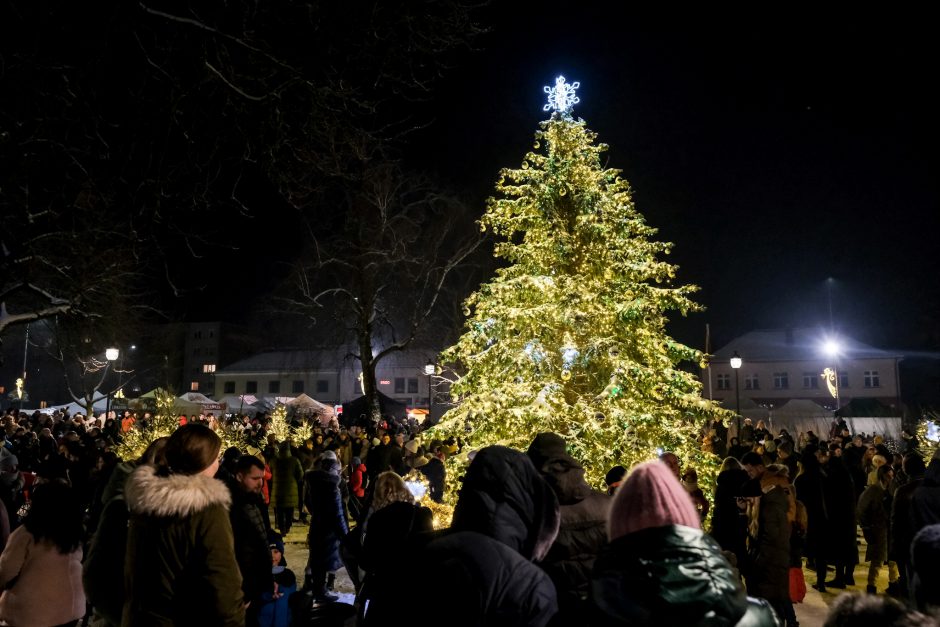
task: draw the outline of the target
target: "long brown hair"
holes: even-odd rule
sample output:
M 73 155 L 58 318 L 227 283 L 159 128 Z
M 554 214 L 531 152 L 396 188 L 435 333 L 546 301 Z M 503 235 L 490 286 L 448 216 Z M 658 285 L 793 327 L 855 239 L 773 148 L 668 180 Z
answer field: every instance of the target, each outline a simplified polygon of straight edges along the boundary
M 218 458 L 222 443 L 218 435 L 207 426 L 197 423 L 189 423 L 178 428 L 167 440 L 162 457 L 157 461 L 158 474 L 165 475 L 173 474 L 194 475 L 207 468 Z

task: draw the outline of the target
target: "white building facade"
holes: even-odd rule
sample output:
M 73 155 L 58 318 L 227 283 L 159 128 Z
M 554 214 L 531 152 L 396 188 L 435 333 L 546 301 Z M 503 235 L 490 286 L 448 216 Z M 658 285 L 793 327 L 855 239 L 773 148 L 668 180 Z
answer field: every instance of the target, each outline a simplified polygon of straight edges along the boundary
M 794 399 L 812 400 L 826 410 L 835 410 L 837 402 L 833 392 L 838 395 L 838 407 L 844 407 L 855 399 L 871 399 L 897 411 L 901 408 L 900 395 L 899 362 L 904 357 L 860 343 L 848 337 L 813 329 L 755 330 L 735 339 L 713 353 L 703 377 L 704 395 L 732 408 L 739 394 L 742 401 L 749 400 L 763 407 L 779 407 Z M 829 386 L 823 374 L 827 368 L 839 374 L 837 385 Z M 741 358 L 741 366 L 736 370 L 730 364 L 735 355 Z
M 219 369 L 215 373 L 215 388 L 218 396 L 249 395 L 260 397 L 295 397 L 303 393 L 326 405 L 338 405 L 362 396 L 361 371 L 358 361 L 340 348 L 332 349 L 305 349 L 262 352 Z M 394 353 L 382 359 L 376 369 L 376 379 L 379 391 L 387 396 L 400 401 L 410 408 L 428 408 L 432 395 L 437 393 L 437 385 L 425 370 L 435 353 L 429 350 L 416 349 Z

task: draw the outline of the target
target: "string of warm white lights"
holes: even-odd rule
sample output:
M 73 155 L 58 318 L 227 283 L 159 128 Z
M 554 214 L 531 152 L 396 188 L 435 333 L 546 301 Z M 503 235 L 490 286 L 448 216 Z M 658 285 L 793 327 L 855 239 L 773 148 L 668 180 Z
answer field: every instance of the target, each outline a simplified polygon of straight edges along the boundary
M 495 196 L 489 199 L 479 227 L 496 235 L 495 255 L 506 265 L 465 302 L 466 329 L 459 341 L 442 355 L 460 375 L 451 385 L 456 406 L 446 414 L 434 434 L 463 437 L 471 448 L 498 443 L 524 450 L 538 432 L 555 431 L 567 439 L 571 453 L 585 464 L 588 479 L 599 488 L 608 468 L 644 461 L 667 449 L 698 470 L 703 486 L 709 486 L 719 460 L 702 450 L 702 429 L 713 416 L 731 416 L 700 396 L 700 381 L 683 366 L 702 364 L 703 354 L 670 338 L 665 329 L 669 311 L 683 314 L 700 309 L 690 298 L 696 287 L 672 284 L 677 268 L 661 258 L 670 252 L 671 244 L 653 240 L 656 231 L 634 207 L 631 189 L 618 170 L 602 167 L 603 146 L 584 123 L 570 116 L 578 83 L 569 84 L 559 75 L 554 87 L 545 87 L 549 102 L 544 108 L 560 114 L 543 123 L 519 168 L 501 170 Z M 460 474 L 463 458 L 450 461 L 449 480 Z

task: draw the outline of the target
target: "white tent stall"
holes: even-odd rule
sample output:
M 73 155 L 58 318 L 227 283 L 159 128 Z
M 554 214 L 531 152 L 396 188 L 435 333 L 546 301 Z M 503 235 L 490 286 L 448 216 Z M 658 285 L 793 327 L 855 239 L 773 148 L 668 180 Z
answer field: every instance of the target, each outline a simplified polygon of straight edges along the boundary
M 189 392 L 178 397 L 174 405 L 177 412 L 190 415 L 195 414 L 213 415 L 221 418 L 223 409 L 221 404 L 197 392 Z
M 335 411 L 332 407 L 319 402 L 305 394 L 301 393 L 300 395 L 288 401 L 286 404 L 289 410 L 301 416 L 316 416 L 322 426 L 326 427 L 335 416 Z

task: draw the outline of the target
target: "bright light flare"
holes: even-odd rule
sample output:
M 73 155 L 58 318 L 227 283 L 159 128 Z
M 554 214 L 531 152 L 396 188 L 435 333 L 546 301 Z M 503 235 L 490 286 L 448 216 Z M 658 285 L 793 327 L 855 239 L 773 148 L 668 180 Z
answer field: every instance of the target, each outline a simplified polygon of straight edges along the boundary
M 841 346 L 836 340 L 830 339 L 825 341 L 822 348 L 825 354 L 830 357 L 835 357 L 839 355 L 841 351 Z

